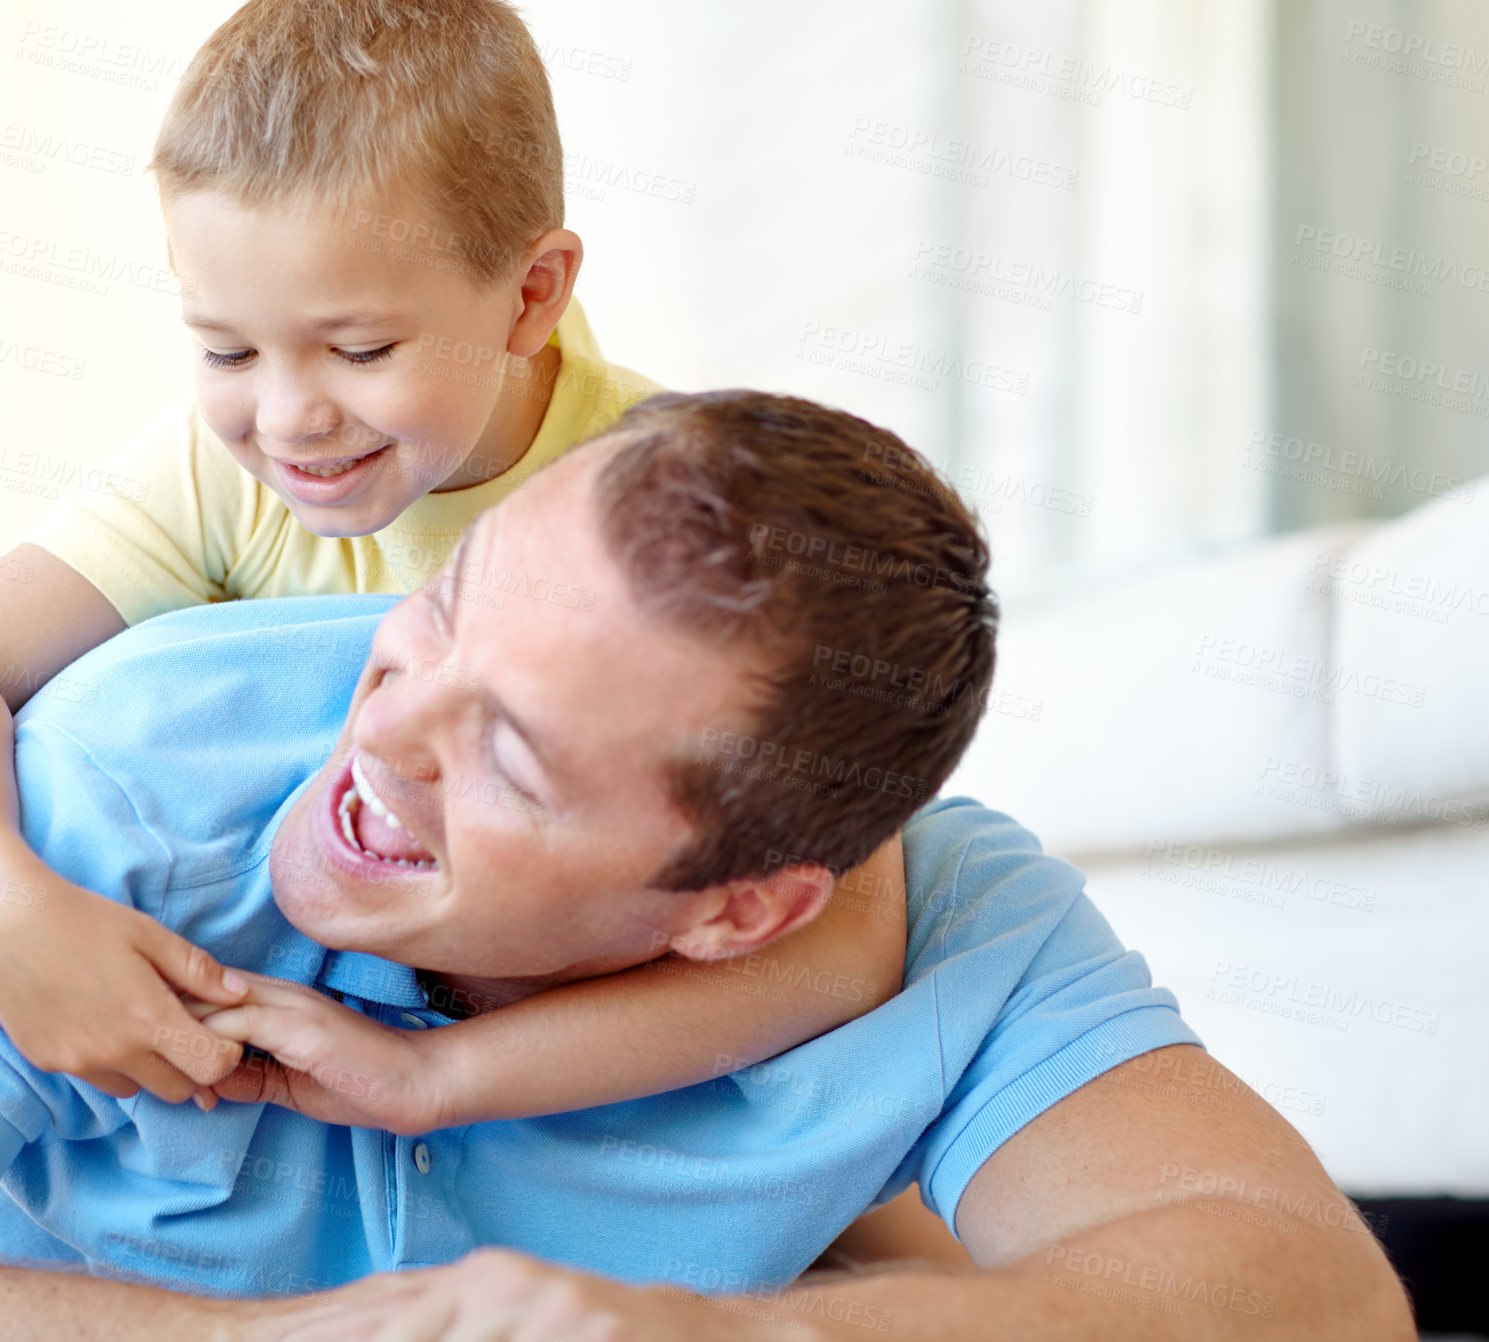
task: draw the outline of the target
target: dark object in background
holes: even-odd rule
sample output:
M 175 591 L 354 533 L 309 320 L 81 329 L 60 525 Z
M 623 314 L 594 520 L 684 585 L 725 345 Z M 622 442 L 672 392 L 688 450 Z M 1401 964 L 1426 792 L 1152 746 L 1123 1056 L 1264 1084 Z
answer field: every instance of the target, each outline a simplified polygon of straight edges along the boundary
M 1489 1200 L 1433 1199 L 1353 1199 L 1381 1241 L 1392 1263 L 1405 1282 L 1422 1333 L 1489 1334 L 1489 1292 L 1485 1292 L 1482 1273 L 1489 1256 Z

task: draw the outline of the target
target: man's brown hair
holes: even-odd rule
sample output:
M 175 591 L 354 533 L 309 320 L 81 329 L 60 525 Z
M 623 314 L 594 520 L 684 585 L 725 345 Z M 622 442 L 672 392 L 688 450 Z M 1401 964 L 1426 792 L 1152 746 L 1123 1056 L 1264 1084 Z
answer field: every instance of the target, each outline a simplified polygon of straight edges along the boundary
M 396 221 L 385 232 L 395 242 L 430 240 L 481 281 L 505 276 L 526 245 L 564 221 L 562 153 L 547 75 L 533 39 L 513 8 L 500 0 L 250 0 L 211 35 L 195 57 L 169 105 L 150 166 L 164 196 L 200 189 L 222 190 L 249 207 L 297 197 L 345 209 L 408 188 L 426 217 Z
M 671 772 L 672 798 L 696 826 L 695 838 L 654 880 L 663 889 L 692 890 L 767 872 L 775 865 L 811 861 L 840 872 L 863 861 L 941 787 L 974 734 L 993 677 L 998 606 L 988 583 L 988 550 L 975 517 L 926 462 L 893 434 L 854 416 L 801 399 L 749 391 L 721 391 L 694 395 L 662 394 L 631 407 L 606 436 L 624 441 L 596 473 L 594 492 L 602 535 L 642 609 L 712 642 L 739 646 L 759 658 L 759 692 L 750 731 L 708 730 Z

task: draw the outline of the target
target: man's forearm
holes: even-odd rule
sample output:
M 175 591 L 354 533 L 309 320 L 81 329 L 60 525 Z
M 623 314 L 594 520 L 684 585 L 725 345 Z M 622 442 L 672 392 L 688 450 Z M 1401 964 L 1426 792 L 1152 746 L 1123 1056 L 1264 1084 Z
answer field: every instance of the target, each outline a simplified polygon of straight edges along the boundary
M 192 1296 L 146 1286 L 97 1278 L 78 1273 L 0 1266 L 0 1328 L 7 1342 L 54 1342 L 61 1337 L 71 1342 L 213 1342 L 253 1342 L 273 1335 L 272 1320 L 297 1308 L 292 1302 L 223 1300 Z
M 1404 1294 L 1367 1228 L 1330 1228 L 1294 1220 L 1287 1228 L 1229 1223 L 1218 1237 L 1214 1211 L 1165 1206 L 1070 1237 L 1005 1268 L 978 1272 L 892 1270 L 867 1274 L 822 1274 L 805 1277 L 776 1295 L 719 1300 L 719 1307 L 764 1325 L 799 1323 L 823 1338 L 936 1338 L 940 1342 L 999 1339 L 1098 1339 L 1102 1342 L 1265 1338 L 1269 1342 L 1413 1342 L 1416 1336 Z

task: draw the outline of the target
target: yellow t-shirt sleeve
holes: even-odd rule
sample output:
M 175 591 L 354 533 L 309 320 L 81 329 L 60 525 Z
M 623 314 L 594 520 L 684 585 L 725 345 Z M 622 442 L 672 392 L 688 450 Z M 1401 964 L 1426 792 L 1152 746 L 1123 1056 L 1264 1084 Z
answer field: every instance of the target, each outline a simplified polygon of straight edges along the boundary
M 257 482 L 238 465 L 204 425 L 193 403 L 183 400 L 158 417 L 113 453 L 104 466 L 88 474 L 71 495 L 57 501 L 24 537 L 70 565 L 97 588 L 129 625 L 171 610 L 226 598 L 225 578 L 251 532 L 257 508 Z
M 192 399 L 179 401 L 124 444 L 71 495 L 55 503 L 23 539 L 47 549 L 91 582 L 130 626 L 173 609 L 227 599 L 364 591 L 410 592 L 446 562 L 461 532 L 480 514 L 524 483 L 532 473 L 587 438 L 609 427 L 629 405 L 661 389 L 648 378 L 604 360 L 581 307 L 573 302 L 557 328 L 562 361 L 544 420 L 523 458 L 504 474 L 475 487 L 420 497 L 383 531 L 367 537 L 326 538 L 304 529 L 280 498 L 241 467 L 205 423 Z

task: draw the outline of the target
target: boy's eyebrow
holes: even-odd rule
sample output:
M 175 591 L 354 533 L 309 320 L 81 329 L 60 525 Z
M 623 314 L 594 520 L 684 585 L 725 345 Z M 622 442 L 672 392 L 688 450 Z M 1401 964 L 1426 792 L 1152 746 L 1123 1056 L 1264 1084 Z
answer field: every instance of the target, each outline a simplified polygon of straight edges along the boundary
M 391 323 L 408 323 L 411 319 L 408 314 L 396 311 L 365 311 L 348 313 L 324 319 L 314 324 L 312 329 L 323 331 L 352 326 L 373 326 Z
M 225 333 L 230 332 L 233 328 L 228 324 L 216 321 L 206 317 L 188 313 L 183 313 L 183 323 L 195 329 Z
M 342 314 L 315 322 L 309 329 L 318 332 L 323 332 L 351 327 L 376 326 L 391 324 L 408 324 L 412 319 L 407 314 L 399 312 L 377 312 L 369 311 Z M 218 321 L 204 314 L 183 313 L 183 322 L 194 329 L 226 333 L 237 330 L 229 323 Z

